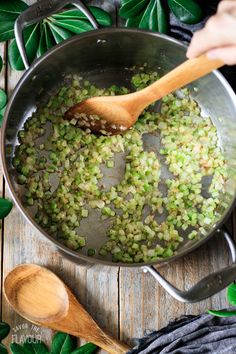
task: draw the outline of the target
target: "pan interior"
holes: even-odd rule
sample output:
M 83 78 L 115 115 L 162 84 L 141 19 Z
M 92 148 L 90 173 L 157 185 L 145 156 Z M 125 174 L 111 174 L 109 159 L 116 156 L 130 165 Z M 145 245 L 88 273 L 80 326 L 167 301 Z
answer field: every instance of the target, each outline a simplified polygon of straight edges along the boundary
M 35 73 L 28 77 L 23 84 L 23 88 L 16 97 L 8 114 L 6 137 L 6 161 L 11 185 L 21 202 L 25 191 L 16 183 L 16 173 L 11 163 L 15 147 L 19 143 L 17 139 L 17 132 L 23 127 L 24 123 L 36 109 L 40 105 L 47 101 L 51 94 L 56 91 L 61 84 L 63 77 L 69 74 L 78 74 L 98 87 L 123 86 L 130 88 L 130 81 L 133 71 L 129 69 L 134 64 L 138 66 L 148 62 L 149 70 L 159 71 L 161 74 L 168 71 L 184 59 L 184 51 L 182 47 L 176 44 L 168 44 L 167 40 L 150 37 L 150 41 L 155 46 L 156 50 L 152 52 L 149 46 L 145 56 L 144 51 L 138 52 L 137 46 L 130 52 L 128 48 L 132 35 L 128 35 L 123 38 L 119 37 L 119 44 L 123 41 L 124 46 L 130 55 L 126 63 L 123 63 L 121 58 L 124 53 L 124 49 L 120 44 L 119 61 L 114 66 L 104 60 L 102 65 L 102 60 L 106 54 L 110 41 L 104 42 L 105 51 L 101 50 L 100 44 L 97 48 L 98 54 L 98 65 L 91 66 L 89 52 L 86 71 L 81 63 L 81 70 L 78 65 L 74 65 L 75 58 L 73 52 L 67 50 L 67 57 L 71 57 L 71 65 L 63 66 L 65 70 L 60 72 L 55 80 L 49 81 L 50 73 L 49 67 L 45 68 L 45 63 L 41 63 L 41 70 L 45 72 L 46 81 L 42 82 L 43 78 L 37 79 L 40 72 L 40 64 Z M 215 74 L 211 74 L 189 86 L 193 98 L 199 103 L 203 115 L 211 117 L 217 129 L 222 149 L 227 162 L 228 172 L 228 179 L 226 183 L 226 193 L 222 194 L 222 202 L 230 207 L 234 200 L 236 185 L 236 145 L 235 141 L 236 131 L 236 112 L 235 99 L 225 85 Z M 79 230 L 87 235 L 88 245 L 80 251 L 86 256 L 88 247 L 98 249 L 106 240 L 106 231 L 110 226 L 113 219 L 101 221 L 99 212 L 95 209 L 90 211 L 88 218 L 82 220 Z M 115 169 L 111 171 L 103 167 L 103 182 L 107 187 L 116 184 L 124 174 L 124 156 L 117 154 L 115 158 Z M 157 152 L 159 161 L 163 162 L 163 156 L 159 154 L 161 144 L 159 134 L 144 134 L 143 143 L 146 150 L 153 150 Z M 188 240 L 187 234 L 183 233 L 184 241 L 176 253 L 188 250 L 195 244 L 201 242 L 216 225 L 210 225 L 207 235 L 201 235 L 192 241 Z M 162 162 L 160 189 L 162 193 L 166 193 L 164 185 L 165 179 L 171 177 L 170 173 Z M 220 207 L 219 212 L 223 220 L 228 208 Z M 27 208 L 27 216 L 34 216 L 35 208 Z M 208 190 L 209 180 L 205 179 L 203 189 Z M 23 111 L 18 107 L 22 96 L 24 107 Z M 139 37 L 143 42 L 143 47 L 147 46 L 143 36 Z M 26 98 L 32 88 L 31 100 Z M 159 59 L 153 56 L 160 50 Z M 160 102 L 155 107 L 156 111 L 160 110 Z M 167 216 L 163 213 L 158 221 L 160 221 Z M 83 40 L 80 44 L 83 54 Z M 52 185 L 56 183 L 52 179 Z M 98 254 L 96 258 L 101 259 Z

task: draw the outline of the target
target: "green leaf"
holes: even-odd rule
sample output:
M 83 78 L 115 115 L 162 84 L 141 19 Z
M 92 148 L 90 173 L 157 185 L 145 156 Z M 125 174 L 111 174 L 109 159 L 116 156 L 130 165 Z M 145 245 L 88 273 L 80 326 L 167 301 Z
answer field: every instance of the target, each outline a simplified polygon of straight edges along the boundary
M 125 26 L 130 28 L 134 28 L 139 27 L 139 24 L 142 18 L 143 14 L 142 11 L 138 16 L 131 18 L 129 18 L 126 22 Z
M 93 6 L 88 6 L 91 12 L 94 16 L 99 24 L 102 26 L 111 26 L 112 24 L 112 20 L 110 14 L 103 10 L 103 9 Z M 55 19 L 75 19 L 86 20 L 88 21 L 87 17 L 79 10 L 77 10 L 71 9 L 73 10 L 69 10 L 53 15 L 52 17 Z
M 149 29 L 149 25 L 150 17 L 152 10 L 155 4 L 155 0 L 151 0 L 148 5 L 145 11 L 139 24 L 139 28 L 145 29 Z
M 0 345 L 0 353 L 3 354 L 8 354 L 7 348 L 5 346 L 5 344 L 4 346 L 1 342 Z
M 55 43 L 54 38 L 51 31 L 49 26 L 48 26 L 46 22 L 45 27 L 45 37 L 47 50 L 51 48 Z
M 69 354 L 92 354 L 96 352 L 98 348 L 95 344 L 91 343 L 88 343 L 76 349 L 71 353 Z
M 168 31 L 168 23 L 167 16 L 165 10 L 162 5 L 161 0 L 157 0 L 155 1 L 155 5 L 153 8 L 150 16 L 149 27 L 150 30 L 157 31 L 163 33 L 167 33 Z
M 3 61 L 1 55 L 0 57 L 0 72 L 1 72 L 3 65 Z
M 123 5 L 130 1 L 131 0 L 121 0 L 121 5 Z
M 10 349 L 12 354 L 32 354 L 29 350 L 20 345 L 16 343 L 11 343 L 10 345 Z
M 26 28 L 24 32 L 24 40 L 27 56 L 29 60 L 30 63 L 32 63 L 36 55 L 38 47 L 38 43 L 40 38 L 40 28 L 39 24 L 35 24 L 37 25 L 32 25 Z M 13 40 L 9 47 L 9 49 L 8 56 L 11 68 L 15 70 L 23 70 L 25 69 L 16 43 L 16 40 Z
M 1 110 L 6 106 L 7 100 L 7 96 L 4 90 L 0 89 L 0 110 Z
M 41 32 L 40 37 L 38 48 L 36 54 L 37 57 L 39 57 L 44 54 L 47 50 L 46 40 L 45 35 L 45 25 L 43 24 L 41 24 L 40 31 Z
M 0 341 L 1 341 L 8 336 L 8 335 L 10 331 L 10 327 L 7 323 L 3 322 L 0 322 Z
M 69 31 L 63 28 L 59 27 L 53 23 L 52 22 L 48 22 L 48 24 L 53 35 L 54 39 L 57 44 L 66 39 L 70 38 L 72 35 L 73 34 Z
M 28 5 L 24 2 L 20 0 L 11 0 L 5 1 L 1 0 L 0 3 L 0 20 L 8 21 L 10 20 L 14 21 L 18 17 L 21 12 L 28 8 Z
M 227 296 L 228 302 L 232 305 L 236 306 L 236 284 L 234 283 L 232 283 L 232 285 L 231 283 L 229 287 L 228 285 L 227 292 Z
M 121 17 L 126 19 L 135 17 L 146 7 L 144 6 L 148 4 L 148 0 L 130 0 L 124 3 L 123 4 L 120 9 L 119 14 Z
M 77 34 L 88 31 L 92 30 L 93 28 L 91 24 L 85 21 L 72 19 L 68 19 L 64 20 L 53 20 L 53 24 L 54 23 L 58 26 L 66 29 L 72 32 Z
M 6 106 L 4 107 L 0 110 L 0 128 L 2 125 L 3 119 L 6 108 Z
M 42 342 L 38 342 L 32 343 L 26 342 L 23 346 L 23 348 L 27 350 L 32 354 L 49 354 L 48 349 L 44 343 Z
M 15 21 L 0 20 L 0 42 L 3 42 L 8 40 L 14 38 L 14 23 Z
M 52 340 L 52 345 L 51 350 L 53 354 L 70 354 L 75 348 L 76 350 L 76 338 L 64 333 L 60 332 L 59 332 L 55 334 Z
M 232 311 L 218 310 L 208 310 L 208 313 L 215 316 L 220 317 L 227 317 L 236 316 L 236 311 Z
M 171 10 L 178 19 L 182 22 L 188 24 L 194 24 L 200 22 L 203 16 L 202 11 L 199 5 L 193 0 L 168 0 L 168 4 Z
M 3 114 L 5 113 L 6 107 L 5 105 L 0 111 L 0 114 L 4 115 Z
M 0 219 L 2 219 L 6 217 L 10 212 L 13 206 L 12 202 L 6 199 L 2 198 L 0 198 Z
M 0 41 L 5 41 L 14 38 L 14 24 L 16 19 L 22 11 L 24 11 L 29 6 L 24 2 L 19 0 L 15 0 L 5 1 L 1 0 L 3 1 L 0 1 Z

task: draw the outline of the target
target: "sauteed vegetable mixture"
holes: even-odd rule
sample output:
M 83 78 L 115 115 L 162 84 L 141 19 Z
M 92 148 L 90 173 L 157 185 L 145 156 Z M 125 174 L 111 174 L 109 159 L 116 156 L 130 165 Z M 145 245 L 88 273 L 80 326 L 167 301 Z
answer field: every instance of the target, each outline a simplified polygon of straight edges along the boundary
M 187 88 L 181 91 L 179 96 L 169 95 L 163 99 L 160 112 L 156 114 L 154 106 L 145 111 L 133 128 L 122 135 L 110 136 L 98 136 L 91 134 L 89 130 L 83 131 L 61 117 L 70 106 L 91 96 L 110 95 L 129 93 L 126 88 L 113 86 L 107 89 L 99 89 L 90 83 L 74 76 L 71 84 L 61 87 L 58 93 L 50 98 L 48 103 L 40 107 L 26 122 L 23 129 L 19 133 L 19 145 L 16 150 L 13 163 L 18 172 L 18 183 L 24 186 L 24 202 L 31 208 L 38 207 L 34 218 L 39 224 L 71 249 L 78 250 L 90 243 L 85 234 L 81 234 L 80 227 L 81 220 L 88 217 L 92 209 L 99 209 L 101 219 L 110 219 L 110 227 L 107 232 L 107 242 L 98 250 L 89 247 L 88 255 L 112 256 L 114 262 L 147 262 L 171 256 L 183 241 L 184 233 L 190 240 L 205 232 L 205 228 L 213 224 L 219 217 L 217 210 L 220 201 L 218 197 L 223 192 L 226 178 L 226 165 L 220 148 L 216 129 L 210 118 L 203 118 L 196 102 L 190 98 Z M 116 158 L 119 154 L 125 161 L 121 180 L 107 187 L 103 181 L 103 174 L 106 169 L 112 174 L 118 168 Z M 135 89 L 141 89 L 157 79 L 158 74 L 141 71 L 132 77 L 132 83 Z M 149 146 L 145 147 L 145 134 L 152 134 L 160 139 L 160 148 Z

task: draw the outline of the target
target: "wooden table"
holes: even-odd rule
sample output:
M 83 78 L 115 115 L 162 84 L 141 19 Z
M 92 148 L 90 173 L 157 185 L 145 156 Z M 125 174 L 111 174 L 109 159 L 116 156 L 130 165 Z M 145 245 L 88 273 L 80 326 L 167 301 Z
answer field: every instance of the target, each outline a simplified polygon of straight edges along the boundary
M 57 274 L 68 284 L 78 297 L 81 302 L 100 326 L 107 330 L 116 337 L 132 345 L 132 339 L 140 337 L 146 332 L 163 327 L 171 320 L 184 314 L 197 314 L 211 308 L 218 309 L 228 306 L 225 297 L 225 290 L 209 299 L 196 304 L 182 304 L 175 300 L 165 292 L 149 274 L 143 274 L 141 269 L 130 269 L 114 267 L 96 266 L 89 267 L 76 265 L 61 257 L 49 242 L 27 223 L 15 206 L 11 213 L 3 222 L 1 234 L 1 285 L 6 274 L 15 266 L 22 263 L 34 263 L 47 266 Z M 167 279 L 180 288 L 187 288 L 209 273 L 227 265 L 229 260 L 225 244 L 221 237 L 217 236 L 193 253 L 174 263 L 162 268 L 161 272 Z M 7 342 L 19 339 L 20 333 L 35 333 L 36 329 L 22 329 L 27 322 L 12 311 L 1 293 L 1 318 L 13 327 Z M 10 95 L 22 73 L 11 71 L 6 59 L 7 51 L 7 45 L 1 45 L 1 52 L 5 60 L 5 65 L 1 74 L 0 87 L 5 88 Z M 228 222 L 228 226 L 236 236 L 236 215 L 234 212 Z M 8 189 L 5 185 L 3 177 L 1 175 L 0 186 L 3 196 L 11 198 Z M 51 331 L 39 329 L 43 341 L 50 342 Z M 101 1 L 98 3 L 104 3 L 115 15 L 116 11 L 115 6 L 117 2 Z

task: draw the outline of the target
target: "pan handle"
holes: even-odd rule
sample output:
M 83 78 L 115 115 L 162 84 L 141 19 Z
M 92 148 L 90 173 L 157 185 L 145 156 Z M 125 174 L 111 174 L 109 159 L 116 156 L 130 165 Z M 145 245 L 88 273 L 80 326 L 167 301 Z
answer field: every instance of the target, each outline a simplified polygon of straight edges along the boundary
M 230 250 L 231 256 L 233 262 L 231 266 L 226 267 L 220 270 L 209 275 L 202 279 L 195 285 L 187 291 L 182 291 L 176 288 L 165 279 L 161 275 L 153 266 L 146 266 L 142 267 L 144 272 L 150 272 L 159 283 L 169 294 L 179 301 L 187 303 L 191 303 L 198 302 L 211 296 L 217 293 L 223 289 L 231 283 L 236 279 L 236 251 L 234 243 L 226 229 L 222 229 L 217 231 L 222 233 L 227 243 Z
M 23 36 L 23 29 L 28 25 L 36 23 L 53 14 L 62 9 L 67 5 L 71 4 L 77 7 L 88 19 L 94 28 L 95 29 L 99 28 L 98 24 L 94 17 L 85 5 L 79 0 L 41 0 L 36 3 L 32 5 L 19 15 L 15 23 L 14 29 L 16 41 L 22 60 L 26 69 L 28 69 L 30 65 L 27 56 L 24 43 Z

